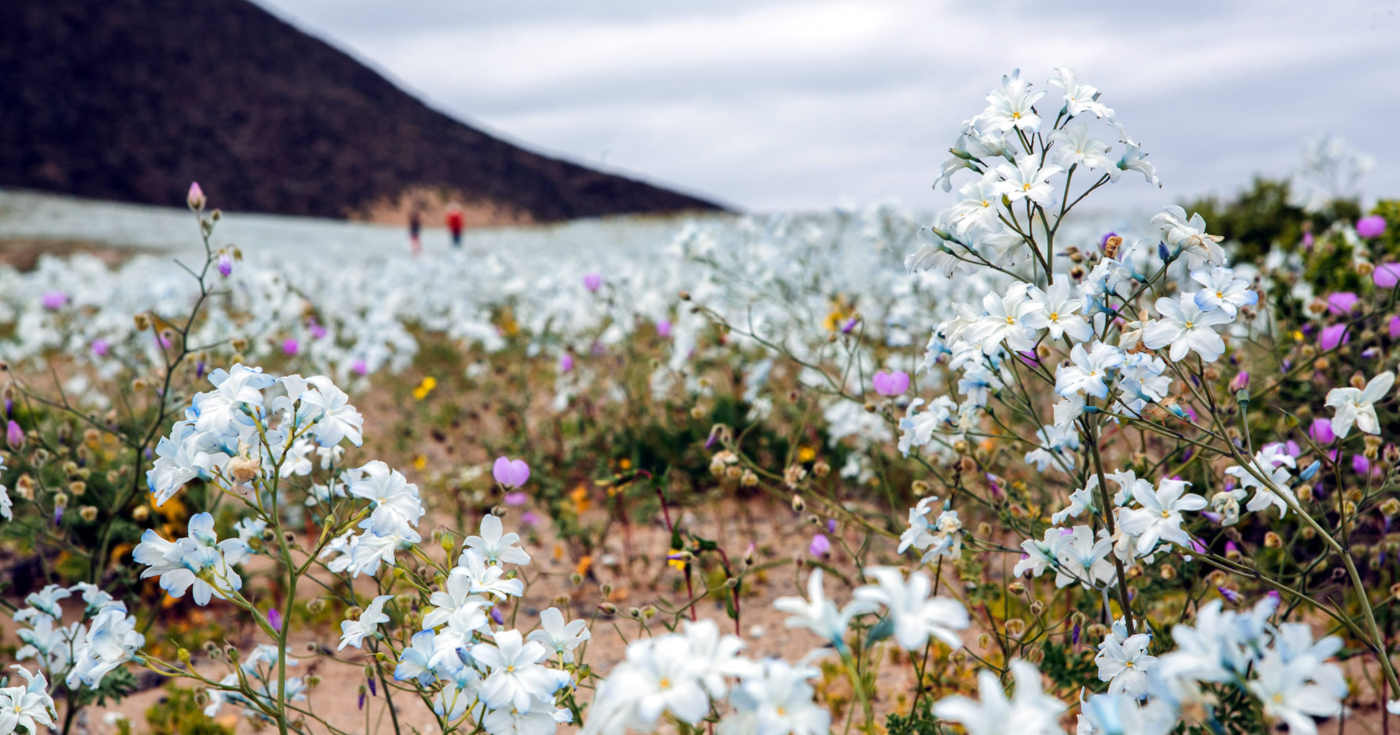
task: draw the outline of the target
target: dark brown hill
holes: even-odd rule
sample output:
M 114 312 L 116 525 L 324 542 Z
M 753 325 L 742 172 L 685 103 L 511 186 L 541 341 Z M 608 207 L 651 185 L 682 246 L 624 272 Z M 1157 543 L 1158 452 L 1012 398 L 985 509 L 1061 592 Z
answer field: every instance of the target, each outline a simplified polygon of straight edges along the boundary
M 190 180 L 198 180 L 213 202 L 224 209 L 315 216 L 400 220 L 414 201 L 432 210 L 453 199 L 466 203 L 469 223 L 542 222 L 601 215 L 715 209 L 711 202 L 533 153 L 486 134 L 433 109 L 346 54 L 298 30 L 246 0 L 9 0 L 0 3 L 0 187 L 30 188 L 87 197 L 166 205 L 180 203 Z

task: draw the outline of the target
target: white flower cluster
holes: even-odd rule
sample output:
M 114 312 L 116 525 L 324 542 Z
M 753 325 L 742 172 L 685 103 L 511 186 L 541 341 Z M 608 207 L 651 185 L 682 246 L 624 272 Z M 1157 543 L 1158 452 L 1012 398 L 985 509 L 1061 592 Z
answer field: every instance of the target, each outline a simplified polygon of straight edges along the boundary
M 47 686 L 45 674 L 65 683 L 70 690 L 81 686 L 98 687 L 109 672 L 131 660 L 146 639 L 136 628 L 136 618 L 128 613 L 126 605 L 92 584 L 80 583 L 67 587 L 51 584 L 25 597 L 24 606 L 13 614 L 16 623 L 26 626 L 16 632 L 23 645 L 16 653 L 16 660 L 34 659 L 41 673 L 37 677 L 24 673 L 29 682 L 28 692 L 43 692 Z M 80 619 L 65 625 L 62 601 L 77 595 L 84 603 Z M 32 708 L 38 700 L 30 699 L 25 706 L 29 716 L 44 723 Z M 44 699 L 45 706 L 52 710 L 52 699 Z M 30 720 L 28 729 L 37 735 Z

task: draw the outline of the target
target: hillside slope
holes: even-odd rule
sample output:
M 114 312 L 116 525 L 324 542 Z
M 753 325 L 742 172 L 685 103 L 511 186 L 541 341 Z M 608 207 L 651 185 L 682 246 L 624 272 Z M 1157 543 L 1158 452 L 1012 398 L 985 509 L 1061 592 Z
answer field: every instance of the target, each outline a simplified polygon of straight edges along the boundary
M 466 204 L 470 223 L 543 222 L 600 215 L 717 209 L 711 202 L 527 151 L 477 130 L 431 108 L 343 52 L 305 34 L 245 0 L 16 0 L 0 4 L 0 187 L 28 188 L 95 198 L 165 205 L 181 202 L 189 181 L 198 180 L 213 201 L 225 209 L 299 215 L 399 220 L 415 205 L 432 210 L 453 199 Z

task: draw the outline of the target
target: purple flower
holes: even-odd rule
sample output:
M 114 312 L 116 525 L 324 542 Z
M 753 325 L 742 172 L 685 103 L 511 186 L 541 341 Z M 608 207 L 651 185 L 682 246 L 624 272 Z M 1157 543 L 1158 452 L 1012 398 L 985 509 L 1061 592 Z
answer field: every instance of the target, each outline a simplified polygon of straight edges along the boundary
M 25 434 L 20 425 L 15 420 L 9 420 L 7 425 L 6 438 L 8 443 L 11 448 L 17 450 L 21 449 L 25 446 L 26 440 Z
M 1324 350 L 1332 350 L 1343 344 L 1349 343 L 1348 325 L 1344 324 L 1337 324 L 1324 327 L 1319 338 L 1319 346 Z
M 201 379 L 205 376 L 207 367 L 206 363 L 202 360 L 198 360 L 196 364 L 196 378 Z
M 1248 372 L 1244 371 L 1240 371 L 1231 381 L 1229 385 L 1230 390 L 1237 392 L 1248 387 L 1250 377 Z
M 852 317 L 842 326 L 841 331 L 844 334 L 848 334 L 853 331 L 860 321 L 860 317 Z
M 1359 301 L 1359 297 L 1354 292 L 1338 292 L 1330 294 L 1327 298 L 1328 308 L 1331 313 L 1341 315 L 1345 315 L 1353 311 Z
M 1076 623 L 1073 628 L 1072 633 L 1072 641 L 1073 645 L 1078 645 L 1080 641 L 1081 629 L 1080 625 Z
M 601 288 L 603 281 L 602 276 L 597 273 L 589 273 L 584 276 L 583 281 L 584 286 L 591 292 L 596 292 Z
M 827 531 L 828 533 L 835 534 L 837 527 L 836 521 L 833 519 L 828 519 L 826 525 Z
M 192 182 L 187 193 L 187 203 L 190 208 L 197 212 L 202 211 L 206 204 L 206 197 L 200 186 L 197 182 Z
M 309 327 L 309 331 L 313 338 L 314 339 L 319 340 L 324 338 L 328 335 L 328 331 L 315 320 L 311 320 Z
M 522 506 L 526 504 L 528 497 L 526 493 L 522 492 L 513 492 L 505 495 L 503 499 L 505 504 L 508 506 Z
M 1400 339 L 1400 315 L 1392 316 L 1388 324 L 1388 335 L 1393 340 Z
M 1099 245 L 1101 249 L 1107 246 L 1107 242 L 1109 238 L 1118 236 L 1116 232 L 1109 232 L 1102 236 L 1099 242 Z
M 663 338 L 669 338 L 672 333 L 672 325 L 670 321 L 664 319 L 656 323 L 656 331 L 659 336 Z
M 217 260 L 217 267 L 218 271 L 223 277 L 227 277 L 231 275 L 233 268 L 233 261 L 230 255 L 226 252 L 220 254 Z
M 527 526 L 534 526 L 538 524 L 540 520 L 539 516 L 531 511 L 527 511 L 521 515 L 521 523 Z
M 491 608 L 490 616 L 497 625 L 503 625 L 505 621 L 499 605 L 496 605 Z
M 65 506 L 56 506 L 54 513 L 54 521 L 55 525 L 60 524 L 64 514 Z
M 1303 245 L 1307 248 L 1311 248 L 1315 243 L 1315 238 L 1311 232 L 1304 232 L 1302 239 Z
M 67 305 L 69 298 L 67 294 L 61 291 L 49 291 L 42 294 L 41 301 L 44 308 L 51 310 L 57 310 Z
M 1217 588 L 1218 592 L 1232 604 L 1238 604 L 1241 598 L 1238 593 L 1233 590 L 1226 587 L 1221 586 Z
M 1231 540 L 1227 540 L 1225 547 L 1226 553 L 1228 555 L 1240 553 L 1239 547 Z
M 517 488 L 522 486 L 529 480 L 530 470 L 526 462 L 520 459 L 512 460 L 505 456 L 496 458 L 493 468 L 493 476 L 498 483 L 507 488 Z
M 888 372 L 883 370 L 876 373 L 872 379 L 873 386 L 877 394 L 890 397 L 903 394 L 908 388 L 910 380 L 909 374 L 902 371 Z
M 825 535 L 819 533 L 814 535 L 809 545 L 809 553 L 815 557 L 823 557 L 830 553 L 831 547 L 830 542 Z
M 351 369 L 356 375 L 366 375 L 368 371 L 367 362 L 363 359 L 358 359 L 353 362 Z
M 283 623 L 282 617 L 276 608 L 270 608 L 266 616 L 269 624 L 274 630 L 280 631 Z
M 1356 474 L 1364 476 L 1369 474 L 1371 466 L 1369 461 L 1364 455 L 1358 454 L 1352 456 L 1352 469 Z
M 1323 418 L 1316 418 L 1308 429 L 1310 438 L 1319 445 L 1325 445 L 1330 443 L 1335 440 L 1335 435 L 1330 420 Z
M 91 346 L 91 350 L 93 354 L 99 357 L 105 357 L 109 354 L 110 346 L 106 340 L 99 338 L 92 342 Z
M 1373 283 L 1378 287 L 1388 289 L 1394 288 L 1400 281 L 1400 263 L 1382 263 L 1373 272 Z
M 282 342 L 282 350 L 286 356 L 294 356 L 298 354 L 300 348 L 298 340 L 294 338 L 288 338 Z
M 1387 228 L 1386 220 L 1381 215 L 1372 215 L 1359 219 L 1356 223 L 1355 228 L 1358 236 L 1365 238 L 1374 238 L 1379 236 L 1385 232 Z
M 570 372 L 574 367 L 574 360 L 571 353 L 565 353 L 561 355 L 559 362 L 559 371 L 565 373 Z
M 367 677 L 367 683 L 369 692 L 371 696 L 377 696 L 377 687 L 376 680 L 372 677 Z

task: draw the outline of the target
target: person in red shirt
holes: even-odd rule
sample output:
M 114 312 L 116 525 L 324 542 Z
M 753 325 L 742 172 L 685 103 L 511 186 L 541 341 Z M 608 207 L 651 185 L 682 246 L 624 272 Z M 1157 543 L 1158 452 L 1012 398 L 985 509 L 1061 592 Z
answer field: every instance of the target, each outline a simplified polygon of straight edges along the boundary
M 461 238 L 464 226 L 464 215 L 461 207 L 455 203 L 449 206 L 446 217 L 446 224 L 451 234 L 453 245 L 455 247 L 460 247 L 461 243 Z

